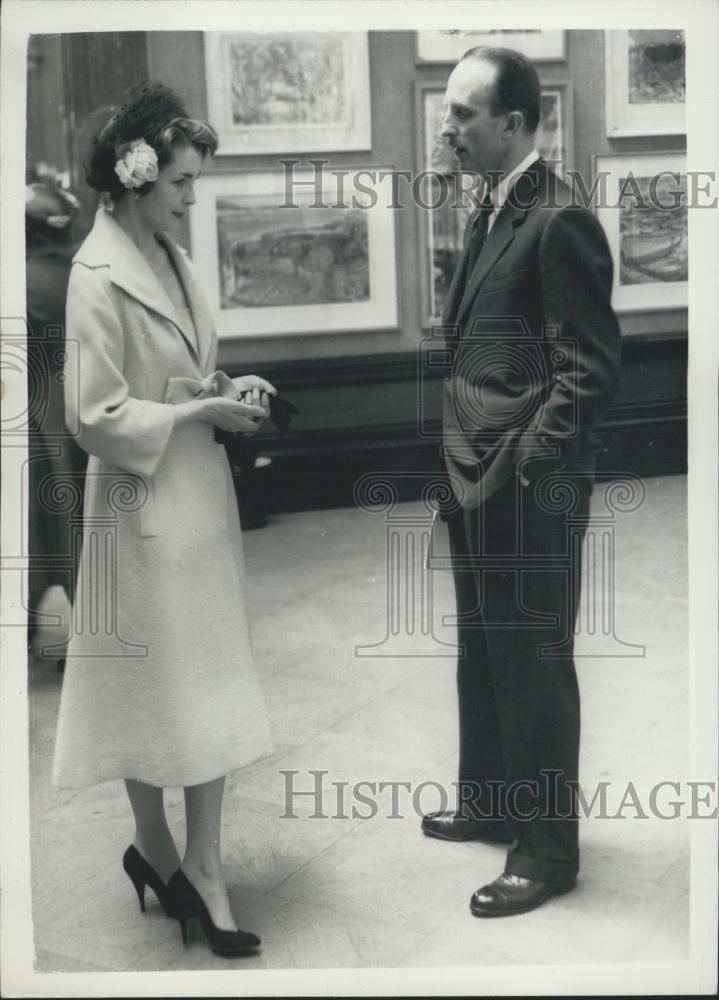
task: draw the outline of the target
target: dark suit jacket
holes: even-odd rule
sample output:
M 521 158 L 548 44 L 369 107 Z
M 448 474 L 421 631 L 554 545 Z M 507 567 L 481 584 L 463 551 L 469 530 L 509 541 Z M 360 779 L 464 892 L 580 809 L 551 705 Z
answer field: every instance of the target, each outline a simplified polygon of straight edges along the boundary
M 73 248 L 48 245 L 28 249 L 26 268 L 26 309 L 28 328 L 28 399 L 40 403 L 29 411 L 28 446 L 32 456 L 29 468 L 28 520 L 30 567 L 30 607 L 35 608 L 46 586 L 59 583 L 71 594 L 71 582 L 65 559 L 69 543 L 69 514 L 58 511 L 40 500 L 41 483 L 51 474 L 78 483 L 86 467 L 87 457 L 66 428 L 64 417 L 64 395 L 62 377 L 65 330 L 65 305 Z
M 471 274 L 464 275 L 472 217 L 465 232 L 465 247 L 446 298 L 443 325 L 451 360 L 444 384 L 443 455 L 455 492 L 463 507 L 476 507 L 520 468 L 528 480 L 553 469 L 581 470 L 592 477 L 598 440 L 593 431 L 615 392 L 619 360 L 619 325 L 610 304 L 613 266 L 607 242 L 598 220 L 587 209 L 573 206 L 571 190 L 540 159 L 518 178 L 505 205 L 499 212 Z

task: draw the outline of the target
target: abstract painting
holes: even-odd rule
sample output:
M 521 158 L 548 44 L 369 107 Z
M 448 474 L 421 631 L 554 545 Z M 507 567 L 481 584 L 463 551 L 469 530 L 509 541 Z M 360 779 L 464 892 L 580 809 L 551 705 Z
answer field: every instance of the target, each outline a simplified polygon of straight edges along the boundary
M 642 135 L 683 134 L 686 130 L 686 76 L 685 65 L 686 53 L 684 32 L 679 30 L 657 29 L 615 30 L 605 32 L 605 67 L 607 136 L 612 137 Z
M 368 45 L 366 32 L 208 33 L 204 36 L 209 117 L 218 128 L 220 155 L 236 153 L 251 154 L 305 152 L 371 148 Z

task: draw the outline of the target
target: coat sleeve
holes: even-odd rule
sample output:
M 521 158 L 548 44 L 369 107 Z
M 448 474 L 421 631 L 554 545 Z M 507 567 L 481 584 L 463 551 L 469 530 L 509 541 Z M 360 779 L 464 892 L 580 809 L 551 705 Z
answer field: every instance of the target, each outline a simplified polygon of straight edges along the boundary
M 76 262 L 71 271 L 67 302 L 67 337 L 78 344 L 77 365 L 68 363 L 65 368 L 65 416 L 69 428 L 78 428 L 77 442 L 87 452 L 126 471 L 149 477 L 153 475 L 167 447 L 174 425 L 174 409 L 172 405 L 131 397 L 123 372 L 124 334 L 107 287 L 105 269 L 91 268 Z
M 539 249 L 539 266 L 544 309 L 544 323 L 558 326 L 562 360 L 553 362 L 552 382 L 550 392 L 533 423 L 520 440 L 520 452 L 523 445 L 561 444 L 565 454 L 578 446 L 581 437 L 594 428 L 607 408 L 616 390 L 620 356 L 618 323 L 611 304 L 613 266 L 610 251 L 601 225 L 590 212 L 582 208 L 564 208 L 553 215 L 543 231 Z

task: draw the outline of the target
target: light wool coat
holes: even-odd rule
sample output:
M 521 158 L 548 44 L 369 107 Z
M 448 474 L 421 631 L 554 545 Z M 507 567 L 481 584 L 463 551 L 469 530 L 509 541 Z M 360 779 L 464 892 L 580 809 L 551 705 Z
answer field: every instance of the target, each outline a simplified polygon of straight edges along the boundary
M 203 378 L 216 368 L 217 343 L 212 318 L 185 253 L 166 236 L 162 237 L 184 287 L 193 321 L 183 320 L 137 248 L 108 211 L 100 209 L 91 232 L 74 258 L 67 299 L 67 338 L 79 344 L 79 366 L 66 366 L 66 415 L 69 428 L 79 426 L 79 443 L 90 455 L 85 490 L 84 543 L 57 730 L 53 784 L 76 787 L 114 778 L 132 778 L 159 786 L 195 784 L 216 778 L 270 753 L 272 746 L 259 684 L 254 670 L 245 609 L 241 533 L 232 479 L 224 448 L 215 442 L 211 425 L 199 421 L 175 427 L 173 405 L 163 402 L 170 377 Z

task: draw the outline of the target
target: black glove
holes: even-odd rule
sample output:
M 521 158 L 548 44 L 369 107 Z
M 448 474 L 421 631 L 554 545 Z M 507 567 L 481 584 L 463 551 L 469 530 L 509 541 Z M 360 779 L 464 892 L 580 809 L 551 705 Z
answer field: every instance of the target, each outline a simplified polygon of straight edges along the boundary
M 290 402 L 281 395 L 269 395 L 270 411 L 270 417 L 277 429 L 282 432 L 289 432 L 291 428 L 291 416 L 300 414 L 298 409 Z

